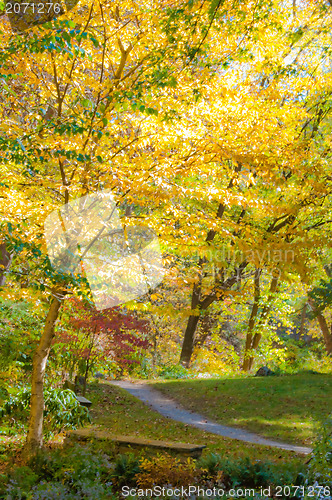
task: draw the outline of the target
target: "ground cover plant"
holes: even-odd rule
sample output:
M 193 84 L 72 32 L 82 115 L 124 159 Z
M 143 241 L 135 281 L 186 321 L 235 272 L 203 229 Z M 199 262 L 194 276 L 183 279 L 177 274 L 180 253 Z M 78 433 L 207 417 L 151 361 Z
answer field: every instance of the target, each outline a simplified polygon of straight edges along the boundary
M 130 435 L 169 441 L 204 443 L 207 447 L 199 461 L 185 459 L 165 453 L 157 453 L 154 457 L 141 451 L 129 452 L 119 455 L 111 444 L 93 442 L 87 445 L 76 445 L 64 446 L 53 442 L 46 451 L 26 463 L 21 462 L 21 444 L 4 447 L 1 463 L 0 491 L 3 498 L 19 498 L 44 499 L 59 498 L 121 498 L 120 491 L 123 486 L 138 488 L 149 487 L 154 484 L 169 484 L 178 485 L 195 484 L 207 487 L 214 485 L 228 490 L 232 488 L 259 488 L 263 486 L 274 488 L 281 484 L 304 486 L 307 477 L 314 481 L 323 481 L 326 486 L 331 483 L 328 475 L 330 456 L 326 457 L 326 450 L 331 449 L 330 428 L 326 428 L 313 459 L 308 463 L 308 457 L 277 449 L 232 440 L 209 434 L 163 417 L 121 389 L 110 385 L 103 381 L 88 386 L 88 396 L 93 402 L 92 418 L 94 426 L 114 434 Z M 180 465 L 183 460 L 187 465 Z
M 122 498 L 121 492 L 131 489 L 152 489 L 155 485 L 187 488 L 198 483 L 206 487 L 220 486 L 227 490 L 234 488 L 255 488 L 258 492 L 261 486 L 269 486 L 273 492 L 277 483 L 285 480 L 300 484 L 303 480 L 301 473 L 305 469 L 299 468 L 287 471 L 269 462 L 253 461 L 246 459 L 224 459 L 219 455 L 207 455 L 205 459 L 198 461 L 191 459 L 183 460 L 167 454 L 146 457 L 143 453 L 138 456 L 129 453 L 120 455 L 115 457 L 112 453 L 96 449 L 92 443 L 59 450 L 55 448 L 47 450 L 37 455 L 26 465 L 13 467 L 0 476 L 0 498 L 11 499 L 25 499 L 29 500 L 61 498 L 66 499 L 107 499 Z M 214 467 L 209 466 L 213 461 Z

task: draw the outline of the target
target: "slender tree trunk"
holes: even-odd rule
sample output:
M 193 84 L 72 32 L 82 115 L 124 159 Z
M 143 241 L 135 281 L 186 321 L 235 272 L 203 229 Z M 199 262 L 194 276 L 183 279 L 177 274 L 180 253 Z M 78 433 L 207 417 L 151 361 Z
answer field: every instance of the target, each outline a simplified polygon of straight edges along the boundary
M 44 329 L 40 341 L 39 345 L 34 355 L 33 362 L 33 367 L 31 387 L 31 394 L 30 415 L 28 433 L 25 448 L 26 455 L 33 455 L 42 447 L 43 441 L 43 422 L 44 400 L 43 390 L 45 370 L 54 334 L 54 328 L 59 312 L 62 301 L 54 294 L 50 304 L 50 307 L 47 315 Z
M 252 350 L 254 351 L 257 349 L 262 336 L 261 333 L 258 333 L 256 332 L 253 339 L 252 344 Z M 249 370 L 251 370 L 253 366 L 254 362 L 254 356 L 250 356 L 249 361 Z
M 187 326 L 185 331 L 180 358 L 180 363 L 187 367 L 189 367 L 194 345 L 196 329 L 201 316 L 191 315 L 188 320 Z M 206 258 L 200 258 L 198 263 L 199 273 L 198 283 L 194 283 L 191 304 L 191 309 L 207 309 L 209 305 L 215 301 L 217 297 L 209 296 L 202 301 L 201 300 L 201 290 L 204 273 L 203 272 L 203 267 L 206 262 Z M 222 219 L 223 216 L 226 209 L 226 204 L 220 202 L 216 215 L 216 219 Z M 208 244 L 213 241 L 215 236 L 218 233 L 214 230 L 210 229 L 207 234 L 205 241 Z M 233 188 L 234 178 L 231 179 L 228 185 L 228 189 Z M 241 166 L 239 164 L 235 169 L 236 174 L 240 170 Z
M 261 314 L 257 324 L 256 329 L 263 326 L 264 321 L 266 320 L 272 306 L 273 295 L 272 294 L 276 292 L 279 276 L 275 275 L 271 280 L 269 293 L 268 302 L 264 307 Z M 252 311 L 253 318 L 254 322 L 251 323 L 252 330 L 248 329 L 249 330 L 248 345 L 251 344 L 249 350 L 252 352 L 258 348 L 262 335 L 258 330 L 253 336 L 252 331 L 257 321 L 257 312 L 255 307 L 254 311 Z M 243 365 L 243 370 L 248 371 L 252 369 L 254 362 L 254 357 L 251 353 L 251 355 L 245 357 Z M 257 309 L 259 304 L 259 291 L 257 288 L 255 292 L 256 293 Z M 247 341 L 246 343 L 246 349 L 247 347 Z M 259 287 L 259 280 L 258 285 Z M 256 274 L 255 277 L 256 280 Z M 257 287 L 257 281 L 256 284 Z
M 311 307 L 317 318 L 323 336 L 326 349 L 327 353 L 330 354 L 332 353 L 332 334 L 328 327 L 326 320 L 322 312 L 317 309 L 313 299 L 309 298 L 309 300 L 308 301 Z
M 305 322 L 306 317 L 307 303 L 305 303 L 302 309 L 301 314 L 300 332 L 299 330 L 300 339 L 304 334 Z
M 87 383 L 88 376 L 89 370 L 89 359 L 87 359 L 86 364 L 86 368 L 84 378 L 83 389 L 82 394 L 84 397 L 86 393 Z
M 327 353 L 330 354 L 332 353 L 332 336 L 327 324 L 326 320 L 324 316 L 321 312 L 317 312 L 317 317 L 323 336 Z
M 191 315 L 189 318 L 185 332 L 180 359 L 180 361 L 185 367 L 189 367 L 192 354 L 193 351 L 195 335 L 200 317 Z
M 157 355 L 158 339 L 158 334 L 156 330 L 155 332 L 152 339 L 153 344 L 152 355 L 152 366 L 155 367 L 157 359 Z
M 258 328 L 263 326 L 263 324 L 266 320 L 271 310 L 273 301 L 273 294 L 276 292 L 279 279 L 278 271 L 271 279 L 269 294 L 267 303 L 264 307 L 258 321 Z M 259 332 L 256 332 L 253 339 L 252 344 L 252 350 L 256 350 L 263 335 Z M 251 370 L 253 366 L 254 362 L 254 356 L 251 356 L 249 363 L 249 370 Z
M 249 371 L 250 367 L 250 356 L 249 352 L 253 349 L 253 331 L 256 321 L 259 306 L 260 296 L 260 281 L 261 269 L 256 268 L 254 278 L 254 301 L 249 320 L 245 346 L 244 358 L 242 368 L 245 371 Z
M 195 335 L 200 317 L 199 315 L 189 315 L 187 326 L 185 331 L 184 336 L 180 358 L 180 363 L 184 366 L 188 368 L 189 367 L 192 354 L 194 346 Z M 199 275 L 199 282 L 194 284 L 193 288 L 191 304 L 191 310 L 193 310 L 200 307 L 201 286 L 202 282 L 202 270 Z M 201 267 L 202 265 L 201 261 L 200 259 Z
M 1 243 L 3 244 L 0 244 L 0 286 L 4 286 L 5 284 L 6 276 L 6 272 L 9 268 L 11 264 L 12 258 L 12 256 L 8 251 L 5 243 Z
M 154 368 L 157 363 L 157 359 L 158 351 L 157 353 L 158 343 L 158 338 L 162 336 L 161 335 L 159 329 L 158 323 L 155 319 L 153 314 L 152 313 L 150 317 L 151 319 L 151 324 L 152 322 L 154 332 L 152 338 L 153 345 L 152 354 L 152 368 L 153 366 Z M 149 293 L 150 299 L 151 301 L 151 296 Z
M 194 285 L 191 308 L 192 310 L 197 309 L 203 311 L 207 310 L 210 305 L 217 300 L 222 300 L 225 295 L 222 295 L 224 290 L 229 290 L 238 280 L 247 265 L 247 261 L 243 261 L 235 270 L 233 275 L 222 282 L 216 280 L 215 284 L 220 290 L 220 295 L 218 296 L 214 293 L 208 295 L 201 299 L 201 295 L 202 275 L 200 275 L 199 282 Z M 188 320 L 181 351 L 180 361 L 185 367 L 189 367 L 195 340 L 195 335 L 199 321 L 201 317 L 200 315 L 191 315 Z
M 249 372 L 249 365 L 250 357 L 249 353 L 252 347 L 252 337 L 253 337 L 252 333 L 249 328 L 248 328 L 245 345 L 244 353 L 244 357 L 242 366 L 242 370 L 247 372 L 248 370 Z

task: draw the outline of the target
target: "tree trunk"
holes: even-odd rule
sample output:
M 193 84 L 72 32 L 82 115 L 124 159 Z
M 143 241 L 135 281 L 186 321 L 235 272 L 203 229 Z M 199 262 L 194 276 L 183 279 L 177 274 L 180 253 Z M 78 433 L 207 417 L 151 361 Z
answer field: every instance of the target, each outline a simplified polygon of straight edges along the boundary
M 153 333 L 152 340 L 153 344 L 152 353 L 152 367 L 155 367 L 157 363 L 157 359 L 158 353 L 157 349 L 158 347 L 158 338 L 162 336 L 161 335 L 159 329 L 158 324 L 153 314 L 150 315 L 152 326 L 153 324 Z M 151 300 L 151 296 L 149 293 L 150 297 L 150 301 Z
M 184 338 L 180 358 L 180 362 L 184 367 L 189 367 L 194 345 L 196 331 L 200 316 L 192 316 L 189 317 L 186 329 L 184 334 Z M 200 258 L 198 263 L 199 273 L 198 282 L 194 284 L 193 288 L 191 304 L 191 309 L 193 310 L 197 308 L 201 310 L 203 309 L 207 309 L 209 305 L 215 301 L 217 297 L 211 295 L 207 297 L 201 302 L 201 292 L 203 277 L 203 267 L 206 262 L 206 258 Z M 216 219 L 222 219 L 223 216 L 226 209 L 226 204 L 220 202 L 216 215 Z M 217 232 L 211 228 L 207 234 L 205 241 L 208 244 L 212 242 Z M 233 188 L 234 178 L 231 179 L 228 185 L 228 189 Z M 237 174 L 241 168 L 240 164 L 235 167 L 235 173 Z
M 0 287 L 4 286 L 6 278 L 6 272 L 9 268 L 11 264 L 12 258 L 12 256 L 8 251 L 5 243 L 1 243 L 3 244 L 0 244 Z
M 152 367 L 155 367 L 157 360 L 157 356 L 158 338 L 158 334 L 156 330 L 155 332 L 152 339 L 153 344 L 152 355 Z
M 208 295 L 201 299 L 202 272 L 200 275 L 199 282 L 194 285 L 191 308 L 192 310 L 197 309 L 203 311 L 207 310 L 210 305 L 217 300 L 222 300 L 224 297 L 223 292 L 230 289 L 238 280 L 247 265 L 247 261 L 243 261 L 234 271 L 234 275 L 222 282 L 215 281 L 216 286 L 220 286 L 219 297 L 214 293 Z M 201 317 L 200 315 L 191 315 L 188 320 L 183 342 L 180 359 L 180 363 L 189 368 L 190 361 L 194 346 L 196 332 L 198 323 Z
M 246 339 L 244 357 L 243 363 L 242 367 L 243 371 L 249 371 L 250 367 L 250 355 L 249 353 L 253 347 L 252 343 L 253 341 L 253 331 L 256 321 L 259 306 L 260 294 L 260 279 L 261 269 L 256 268 L 255 272 L 254 281 L 254 301 L 249 320 L 248 329 Z
M 332 353 L 332 334 L 329 329 L 325 318 L 322 312 L 317 309 L 313 299 L 309 298 L 309 300 L 308 301 L 319 323 L 320 328 L 323 336 L 326 349 L 327 353 L 330 354 Z
M 272 294 L 276 292 L 279 276 L 277 275 L 272 277 L 270 285 L 269 295 L 267 304 L 264 307 L 260 316 L 256 329 L 263 324 L 267 317 L 271 309 L 272 305 L 272 301 L 273 297 Z M 256 332 L 253 337 L 251 331 L 251 339 L 250 337 L 251 345 L 250 350 L 253 351 L 257 349 L 262 336 L 262 333 Z M 245 363 L 243 369 L 247 369 L 248 372 L 252 369 L 254 362 L 254 356 L 251 354 L 245 358 Z M 256 290 L 256 294 L 259 292 Z M 253 324 L 252 328 L 255 326 Z M 257 317 L 257 311 L 256 314 Z M 256 318 L 255 321 L 256 324 Z
M 54 334 L 54 328 L 62 302 L 57 296 L 53 295 L 48 313 L 46 319 L 44 330 L 37 349 L 33 358 L 33 368 L 31 386 L 31 394 L 30 415 L 28 432 L 25 447 L 25 451 L 28 456 L 34 454 L 42 447 L 43 441 L 43 422 L 44 400 L 43 390 L 45 370 Z
M 257 349 L 262 336 L 261 333 L 258 333 L 256 332 L 253 339 L 252 344 L 252 349 L 253 351 Z M 254 362 L 254 356 L 250 356 L 249 361 L 249 370 L 251 370 L 253 366 Z
M 195 334 L 200 317 L 192 315 L 189 318 L 185 332 L 180 359 L 181 364 L 186 367 L 189 367 L 192 354 L 194 345 Z
M 249 371 L 250 357 L 249 353 L 252 347 L 252 333 L 248 327 L 247 335 L 246 333 L 246 339 L 244 353 L 244 357 L 242 366 L 242 370 L 247 372 Z
M 306 317 L 307 303 L 305 303 L 302 309 L 301 314 L 301 320 L 299 333 L 300 339 L 303 337 L 305 328 L 305 321 Z
M 82 395 L 85 396 L 86 392 L 87 385 L 87 381 L 89 372 L 89 359 L 87 359 L 86 364 L 86 368 L 84 376 L 84 380 L 83 387 Z
M 189 367 L 192 354 L 194 346 L 195 335 L 200 317 L 199 315 L 189 315 L 187 326 L 185 331 L 184 336 L 180 358 L 180 363 L 187 368 Z M 202 270 L 199 275 L 199 282 L 194 284 L 193 288 L 191 304 L 191 310 L 193 310 L 200 307 L 201 286 L 202 282 Z M 202 266 L 201 259 L 200 261 Z

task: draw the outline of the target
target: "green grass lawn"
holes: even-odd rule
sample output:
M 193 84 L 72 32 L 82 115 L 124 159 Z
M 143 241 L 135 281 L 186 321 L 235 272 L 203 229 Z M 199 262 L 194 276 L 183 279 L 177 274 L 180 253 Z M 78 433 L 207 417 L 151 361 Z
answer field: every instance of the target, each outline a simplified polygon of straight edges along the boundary
M 291 443 L 309 445 L 313 442 L 314 437 L 317 427 L 321 421 L 326 419 L 332 410 L 332 375 L 320 374 L 300 374 L 276 377 L 257 377 L 222 379 L 196 380 L 177 380 L 164 382 L 152 383 L 153 387 L 181 403 L 184 408 L 196 411 L 219 423 L 242 428 L 255 432 L 264 436 Z
M 91 414 L 94 426 L 109 430 L 113 434 L 129 435 L 176 442 L 186 442 L 192 444 L 205 444 L 207 448 L 204 453 L 214 452 L 226 457 L 249 457 L 253 459 L 270 460 L 282 465 L 288 466 L 304 463 L 308 457 L 296 455 L 292 452 L 276 449 L 270 447 L 255 445 L 210 434 L 164 417 L 152 410 L 122 389 L 101 382 L 89 385 L 87 396 L 93 403 Z

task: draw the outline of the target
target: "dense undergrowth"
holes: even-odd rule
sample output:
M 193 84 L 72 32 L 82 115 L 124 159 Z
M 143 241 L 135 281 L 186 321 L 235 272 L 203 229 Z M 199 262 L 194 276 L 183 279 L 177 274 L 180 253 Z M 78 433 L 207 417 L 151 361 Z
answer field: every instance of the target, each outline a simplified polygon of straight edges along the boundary
M 298 499 L 308 498 L 302 493 L 308 490 L 308 485 L 319 484 L 326 499 L 332 485 L 331 469 L 332 459 L 332 445 L 330 433 L 332 426 L 331 420 L 322 431 L 309 464 L 295 465 L 291 467 L 265 460 L 251 460 L 247 458 L 227 458 L 215 453 L 210 453 L 198 460 L 179 458 L 164 453 L 153 457 L 132 453 L 117 455 L 111 449 L 92 443 L 85 446 L 79 445 L 43 451 L 22 466 L 9 467 L 0 475 L 0 498 L 8 500 L 17 499 L 36 500 L 57 499 L 99 499 L 132 498 L 129 492 L 145 498 L 158 498 L 158 487 L 170 491 L 177 488 L 186 490 L 196 485 L 207 490 L 224 491 L 223 498 L 264 498 L 260 494 L 263 488 L 271 494 L 266 498 L 276 498 L 279 485 L 289 485 L 293 493 L 292 497 Z M 248 490 L 252 491 L 249 496 L 243 495 L 237 496 L 233 493 Z M 153 494 L 144 496 L 144 490 L 150 490 Z M 280 494 L 277 498 L 287 498 L 288 495 Z M 318 496 L 318 489 L 316 488 L 316 498 L 324 498 Z

